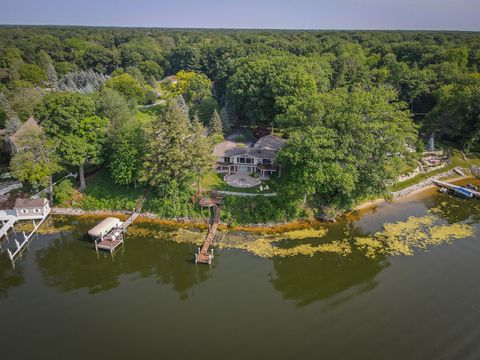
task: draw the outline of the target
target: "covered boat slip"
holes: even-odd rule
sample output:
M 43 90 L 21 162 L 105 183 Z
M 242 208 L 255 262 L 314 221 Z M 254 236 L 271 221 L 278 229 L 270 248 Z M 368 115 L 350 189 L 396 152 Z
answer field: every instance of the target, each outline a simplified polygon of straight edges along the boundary
M 124 223 L 117 218 L 113 217 L 109 217 L 103 220 L 88 232 L 89 235 L 93 237 L 96 251 L 100 249 L 107 250 L 112 253 L 124 243 L 124 235 L 127 229 L 139 215 L 138 213 L 133 213 Z

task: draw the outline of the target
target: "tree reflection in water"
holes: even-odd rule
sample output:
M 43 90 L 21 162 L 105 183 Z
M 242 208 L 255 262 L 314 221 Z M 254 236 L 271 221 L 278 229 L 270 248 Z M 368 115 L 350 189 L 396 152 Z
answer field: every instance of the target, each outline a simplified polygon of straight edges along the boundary
M 4 298 L 8 297 L 8 293 L 11 288 L 21 286 L 25 281 L 22 267 L 18 266 L 13 270 L 12 265 L 5 254 L 0 254 L 1 258 L 0 263 L 0 298 Z
M 46 247 L 37 252 L 37 263 L 46 284 L 67 291 L 83 288 L 87 288 L 91 294 L 115 288 L 122 282 L 121 276 L 138 274 L 142 278 L 156 277 L 159 283 L 172 285 L 173 289 L 179 293 L 181 299 L 186 299 L 190 296 L 188 290 L 209 278 L 211 273 L 208 266 L 195 266 L 192 262 L 193 249 L 191 245 L 174 243 L 168 240 L 168 232 L 163 235 L 164 239 L 153 239 L 141 237 L 135 237 L 127 235 L 124 254 L 118 253 L 114 256 L 102 252 L 98 257 L 94 250 L 90 249 L 91 241 L 78 241 L 86 233 L 86 229 L 80 230 L 76 228 L 74 233 L 62 233 Z
M 274 288 L 283 294 L 283 298 L 297 301 L 297 306 L 301 307 L 317 301 L 330 299 L 332 305 L 372 289 L 376 286 L 375 276 L 390 264 L 385 259 L 373 261 L 359 254 L 344 257 L 328 254 L 318 254 L 312 257 L 298 256 L 273 259 L 275 274 L 271 279 Z M 348 293 L 343 293 L 348 290 Z

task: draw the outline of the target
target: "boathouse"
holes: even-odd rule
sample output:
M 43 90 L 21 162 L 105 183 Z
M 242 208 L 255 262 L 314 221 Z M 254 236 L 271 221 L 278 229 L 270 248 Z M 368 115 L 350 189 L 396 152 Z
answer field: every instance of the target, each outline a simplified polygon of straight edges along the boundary
M 19 220 L 24 220 L 43 219 L 50 213 L 50 209 L 48 200 L 44 198 L 36 198 L 32 199 L 28 198 L 23 199 L 21 198 L 16 199 L 14 207 L 15 215 Z

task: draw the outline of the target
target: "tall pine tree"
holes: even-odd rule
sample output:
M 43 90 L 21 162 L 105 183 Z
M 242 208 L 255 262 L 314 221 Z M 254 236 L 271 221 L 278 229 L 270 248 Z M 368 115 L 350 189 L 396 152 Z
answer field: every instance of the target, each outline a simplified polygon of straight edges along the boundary
M 209 138 L 205 134 L 205 129 L 199 120 L 198 115 L 195 115 L 191 127 L 192 129 L 190 162 L 192 170 L 197 177 L 199 192 L 201 189 L 201 177 L 214 167 L 214 158 L 212 154 L 213 149 L 213 145 Z
M 168 186 L 186 186 L 193 178 L 193 171 L 189 163 L 189 158 L 192 153 L 189 142 L 191 137 L 189 120 L 184 110 L 175 101 L 168 103 L 165 114 L 152 121 L 146 129 L 146 144 L 143 168 L 140 174 L 140 180 L 156 188 L 162 192 L 168 191 Z
M 218 135 L 223 137 L 223 133 L 222 124 L 220 117 L 216 109 L 215 109 L 212 115 L 212 116 L 209 128 L 209 135 L 216 136 Z
M 229 113 L 228 114 L 227 104 L 221 109 L 220 116 L 221 121 L 222 125 L 222 128 L 224 132 L 226 134 L 230 132 L 232 127 Z

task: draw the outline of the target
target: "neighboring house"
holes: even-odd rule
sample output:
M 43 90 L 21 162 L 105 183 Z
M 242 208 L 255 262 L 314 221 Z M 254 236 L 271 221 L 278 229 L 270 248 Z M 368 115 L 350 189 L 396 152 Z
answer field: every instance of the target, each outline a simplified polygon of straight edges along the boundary
M 33 198 L 35 199 L 27 198 L 20 198 L 16 199 L 14 209 L 17 217 L 21 219 L 42 219 L 50 213 L 50 209 L 48 200 L 41 198 Z
M 244 144 L 226 141 L 216 145 L 212 154 L 217 158 L 216 171 L 222 173 L 236 173 L 251 174 L 258 173 L 260 177 L 266 179 L 275 174 L 280 175 L 280 167 L 276 162 L 276 156 L 278 151 L 284 146 L 285 140 L 281 138 L 272 135 L 268 135 L 259 139 L 256 143 L 251 146 L 247 146 Z
M 36 120 L 31 116 L 14 134 L 9 137 L 9 142 L 12 154 L 22 150 L 26 147 L 22 147 L 19 140 L 23 137 L 22 136 L 30 132 L 40 132 L 41 129 Z

